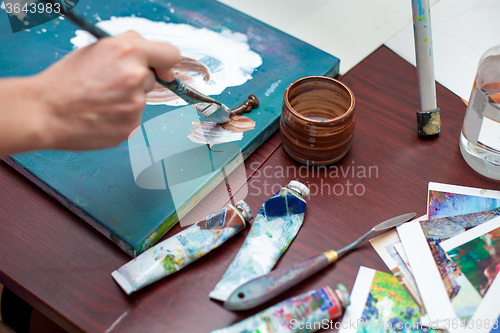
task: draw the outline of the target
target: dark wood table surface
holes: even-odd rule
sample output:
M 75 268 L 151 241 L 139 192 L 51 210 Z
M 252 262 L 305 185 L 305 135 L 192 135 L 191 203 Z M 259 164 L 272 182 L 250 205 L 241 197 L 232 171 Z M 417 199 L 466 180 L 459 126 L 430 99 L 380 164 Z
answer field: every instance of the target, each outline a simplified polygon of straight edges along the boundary
M 279 133 L 275 134 L 246 161 L 248 176 L 257 169 L 249 179 L 247 201 L 255 213 L 270 195 L 273 185 L 275 190 L 295 178 L 311 186 L 304 224 L 299 233 L 276 267 L 283 266 L 326 250 L 343 247 L 371 228 L 375 223 L 400 214 L 414 211 L 420 215 L 425 214 L 427 185 L 430 181 L 500 190 L 500 183 L 480 176 L 465 163 L 458 148 L 458 140 L 466 107 L 460 98 L 441 86 L 437 87 L 438 105 L 441 109 L 442 131 L 439 136 L 425 139 L 417 137 L 415 113 L 418 107 L 416 71 L 414 67 L 385 47 L 381 47 L 340 79 L 352 89 L 356 99 L 356 129 L 352 146 L 346 157 L 336 164 L 339 174 L 318 175 L 292 161 L 282 148 Z M 118 247 L 3 162 L 0 162 L 0 282 L 69 331 L 111 332 L 207 332 L 230 325 L 270 305 L 239 313 L 225 310 L 220 303 L 209 299 L 208 295 L 226 270 L 246 236 L 248 228 L 220 248 L 182 270 L 130 296 L 126 295 L 111 277 L 111 272 L 131 259 Z M 350 291 L 360 265 L 388 272 L 387 268 L 370 245 L 366 244 L 334 265 L 308 279 L 275 301 L 326 285 L 333 287 L 338 283 L 344 283 Z M 358 172 L 371 167 L 371 177 Z M 166 236 L 179 232 L 180 227 L 176 226 Z M 295 177 L 292 169 L 300 171 Z

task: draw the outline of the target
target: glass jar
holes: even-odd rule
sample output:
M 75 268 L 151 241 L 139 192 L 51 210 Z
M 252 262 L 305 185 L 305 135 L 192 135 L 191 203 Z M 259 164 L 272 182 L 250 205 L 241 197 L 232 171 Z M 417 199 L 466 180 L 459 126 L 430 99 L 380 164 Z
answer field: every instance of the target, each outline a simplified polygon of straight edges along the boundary
M 460 138 L 460 150 L 465 160 L 474 170 L 487 177 L 500 180 L 500 44 L 486 51 L 481 58 L 478 67 L 477 73 L 472 90 L 464 120 Z

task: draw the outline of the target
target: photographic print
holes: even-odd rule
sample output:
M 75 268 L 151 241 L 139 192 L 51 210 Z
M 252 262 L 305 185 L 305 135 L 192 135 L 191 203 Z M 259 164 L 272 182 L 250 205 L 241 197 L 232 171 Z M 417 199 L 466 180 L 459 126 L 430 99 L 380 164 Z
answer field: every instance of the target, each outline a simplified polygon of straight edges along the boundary
M 500 208 L 500 192 L 498 191 L 475 188 L 437 183 L 430 182 L 428 185 L 428 200 L 427 209 L 428 219 L 433 219 L 451 216 L 473 213 Z
M 398 254 L 402 261 L 405 266 L 410 273 L 411 275 L 411 268 L 405 252 L 401 242 L 394 244 L 394 248 Z
M 413 272 L 414 277 L 430 321 L 440 321 L 440 328 L 449 328 L 451 332 L 464 328 L 459 326 L 455 327 L 449 327 L 455 321 L 466 323 L 471 320 L 475 323 L 478 319 L 492 321 L 499 317 L 500 301 L 496 296 L 500 290 L 492 293 L 480 293 L 481 284 L 474 286 L 477 276 L 472 281 L 461 269 L 458 263 L 450 258 L 441 245 L 447 241 L 456 238 L 460 239 L 477 227 L 480 232 L 478 236 L 500 227 L 500 210 L 489 211 L 416 222 L 411 222 L 398 227 L 398 232 Z M 489 332 L 491 328 L 472 326 L 471 332 Z M 487 265 L 485 261 L 479 265 Z M 490 282 L 490 288 L 494 285 Z M 466 242 L 462 241 L 459 245 Z
M 485 295 L 495 278 L 500 268 L 500 227 L 482 234 L 483 230 L 477 227 L 461 235 L 444 242 L 440 244 L 447 255 L 456 266 L 459 271 L 468 279 L 476 291 L 481 297 Z
M 401 241 L 396 230 L 392 230 L 370 240 L 371 244 L 381 258 L 390 270 L 414 300 L 421 308 L 423 313 L 425 312 L 423 306 L 413 275 L 405 262 L 408 258 L 403 258 L 398 251 L 398 247 L 401 246 Z M 423 216 L 415 220 L 424 220 L 426 216 Z
M 497 218 L 500 222 L 500 210 L 493 210 L 484 212 L 461 215 L 431 220 L 423 221 L 420 224 L 433 259 L 439 271 L 441 279 L 445 287 L 449 299 L 458 318 L 465 320 L 470 319 L 482 300 L 482 296 L 477 293 L 468 279 L 461 272 L 455 263 L 451 261 L 439 243 L 461 234 L 477 226 Z
M 421 316 L 421 310 L 411 297 L 401 285 L 398 280 L 394 275 L 378 271 L 364 267 L 360 267 L 351 295 L 351 304 L 346 310 L 339 333 L 365 333 L 400 332 L 440 332 L 435 330 L 429 329 L 422 327 L 420 320 Z

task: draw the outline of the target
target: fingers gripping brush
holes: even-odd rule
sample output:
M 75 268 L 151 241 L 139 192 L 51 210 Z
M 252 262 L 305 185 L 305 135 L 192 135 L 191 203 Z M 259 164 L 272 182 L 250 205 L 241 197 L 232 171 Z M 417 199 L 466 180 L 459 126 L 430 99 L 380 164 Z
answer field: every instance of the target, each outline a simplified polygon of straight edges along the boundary
M 176 78 L 171 82 L 167 82 L 158 77 L 153 68 L 152 69 L 157 82 L 170 90 L 189 104 L 195 108 L 198 113 L 208 120 L 221 124 L 228 122 L 231 114 L 231 109 L 220 102 L 197 91 L 180 80 Z M 80 14 L 74 9 L 67 11 L 63 3 L 61 7 L 65 17 L 82 29 L 88 32 L 99 39 L 112 36 L 95 25 Z M 53 4 L 60 3 L 56 0 L 43 0 L 47 3 Z

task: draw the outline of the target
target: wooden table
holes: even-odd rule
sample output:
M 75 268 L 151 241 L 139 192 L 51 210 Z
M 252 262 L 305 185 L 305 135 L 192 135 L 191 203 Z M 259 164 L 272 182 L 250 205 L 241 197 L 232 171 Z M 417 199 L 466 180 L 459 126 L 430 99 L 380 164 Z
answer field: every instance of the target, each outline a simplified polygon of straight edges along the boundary
M 334 166 L 339 173 L 336 178 L 334 168 L 330 168 L 328 175 L 313 173 L 313 169 L 300 168 L 283 150 L 279 133 L 275 134 L 246 161 L 248 175 L 258 169 L 248 181 L 249 191 L 247 201 L 255 213 L 270 195 L 272 186 L 276 189 L 294 178 L 307 183 L 313 191 L 308 201 L 305 221 L 298 235 L 280 261 L 278 267 L 297 261 L 331 248 L 337 249 L 351 242 L 378 222 L 400 214 L 413 211 L 420 215 L 424 215 L 428 181 L 432 181 L 500 190 L 500 183 L 485 178 L 476 173 L 464 162 L 458 147 L 459 135 L 466 107 L 459 98 L 438 84 L 437 91 L 438 105 L 441 109 L 442 133 L 436 137 L 424 139 L 416 135 L 417 85 L 415 68 L 385 47 L 381 47 L 340 79 L 351 88 L 356 98 L 357 125 L 352 148 L 346 157 Z M 236 236 L 223 246 L 179 272 L 130 296 L 126 295 L 110 276 L 111 272 L 131 259 L 120 249 L 2 161 L 0 167 L 0 282 L 69 331 L 110 332 L 206 332 L 232 324 L 264 308 L 238 313 L 225 310 L 220 303 L 209 299 L 208 294 L 220 279 L 241 245 L 248 229 Z M 283 299 L 325 285 L 334 286 L 341 281 L 351 290 L 359 265 L 389 271 L 367 242 L 362 248 L 348 255 L 339 262 L 305 281 L 278 299 Z M 180 231 L 177 225 L 167 236 Z M 363 167 L 367 171 L 363 179 Z

